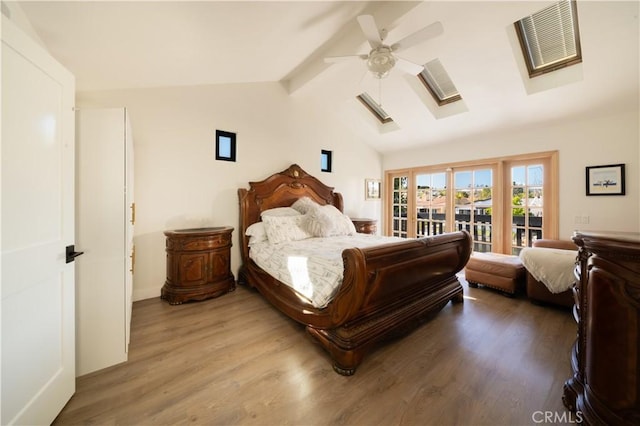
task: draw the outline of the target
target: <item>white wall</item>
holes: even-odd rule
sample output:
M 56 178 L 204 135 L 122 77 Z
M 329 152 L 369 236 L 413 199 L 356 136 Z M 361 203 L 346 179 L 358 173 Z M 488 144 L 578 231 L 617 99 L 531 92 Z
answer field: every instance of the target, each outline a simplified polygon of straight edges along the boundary
M 475 137 L 408 151 L 391 153 L 383 156 L 383 169 L 388 170 L 469 160 L 555 150 L 559 150 L 560 237 L 569 239 L 575 229 L 586 230 L 623 231 L 640 232 L 640 173 L 640 155 L 639 112 L 636 106 L 634 110 L 597 117 L 593 115 L 540 125 L 533 130 L 486 133 Z M 626 196 L 585 196 L 585 166 L 616 164 L 626 163 Z M 575 217 L 589 216 L 589 224 L 575 224 Z
M 346 212 L 349 216 L 380 218 L 380 201 L 364 201 L 364 178 L 381 178 L 381 159 L 378 153 L 356 138 L 335 120 L 327 121 L 325 116 L 303 100 L 288 96 L 278 83 L 245 84 L 90 92 L 77 93 L 77 107 L 127 107 L 131 118 L 135 149 L 135 174 L 136 222 L 135 226 L 136 266 L 134 280 L 134 300 L 159 296 L 165 280 L 165 230 L 194 227 L 230 225 L 234 227 L 231 270 L 237 275 L 240 262 L 238 231 L 239 220 L 237 190 L 251 181 L 261 180 L 296 163 L 309 173 L 343 194 Z M 237 159 L 236 163 L 215 160 L 215 129 L 237 132 Z M 320 173 L 320 153 L 322 149 L 333 150 L 333 173 Z
M 18 2 L 12 1 L 6 2 L 1 0 L 0 5 L 3 16 L 4 15 L 14 23 L 35 42 L 47 50 L 48 50 L 34 29 Z

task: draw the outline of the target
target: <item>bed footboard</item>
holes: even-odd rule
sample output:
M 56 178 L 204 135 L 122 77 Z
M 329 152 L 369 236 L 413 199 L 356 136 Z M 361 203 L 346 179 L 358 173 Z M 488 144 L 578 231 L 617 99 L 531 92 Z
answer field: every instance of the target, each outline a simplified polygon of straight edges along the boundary
M 437 236 L 405 241 L 363 249 L 348 249 L 343 252 L 345 274 L 341 288 L 327 309 L 333 326 L 321 327 L 311 324 L 307 325 L 307 330 L 331 355 L 334 361 L 334 368 L 339 374 L 348 375 L 353 374 L 367 352 L 379 342 L 407 333 L 438 312 L 450 301 L 463 302 L 463 289 L 456 275 L 468 261 L 472 248 L 472 239 L 468 232 L 462 231 Z

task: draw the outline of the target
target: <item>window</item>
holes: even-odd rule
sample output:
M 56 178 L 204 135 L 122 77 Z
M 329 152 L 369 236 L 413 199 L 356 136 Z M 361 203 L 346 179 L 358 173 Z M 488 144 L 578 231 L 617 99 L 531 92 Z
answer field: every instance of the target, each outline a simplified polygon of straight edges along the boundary
M 220 130 L 216 130 L 216 160 L 219 160 L 235 162 L 236 160 L 236 134 L 234 133 Z
M 332 170 L 332 151 L 326 150 L 321 150 L 321 171 L 324 172 L 331 172 Z
M 438 58 L 433 60 L 425 64 L 423 71 L 417 76 L 437 103 L 440 106 L 463 99 Z
M 371 96 L 366 93 L 363 93 L 357 96 L 357 98 L 381 123 L 385 124 L 393 121 L 391 117 L 384 110 L 381 105 L 376 102 Z
M 582 62 L 576 3 L 575 0 L 563 0 L 514 23 L 530 77 L 534 77 L 554 70 Z
M 558 211 L 557 152 L 553 151 L 493 159 L 487 159 L 470 162 L 446 164 L 395 171 L 387 171 L 385 182 L 390 186 L 385 193 L 385 234 L 407 238 L 428 236 L 464 229 L 472 234 L 475 251 L 511 254 L 517 255 L 523 247 L 530 246 L 538 238 L 558 238 Z

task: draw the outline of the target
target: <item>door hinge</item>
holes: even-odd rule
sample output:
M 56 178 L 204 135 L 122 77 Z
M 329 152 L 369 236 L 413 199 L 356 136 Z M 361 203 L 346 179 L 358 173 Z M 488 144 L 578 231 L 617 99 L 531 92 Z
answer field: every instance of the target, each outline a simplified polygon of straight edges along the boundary
M 131 266 L 130 271 L 132 275 L 134 274 L 135 266 L 135 244 L 132 248 L 131 255 L 130 253 L 131 262 Z

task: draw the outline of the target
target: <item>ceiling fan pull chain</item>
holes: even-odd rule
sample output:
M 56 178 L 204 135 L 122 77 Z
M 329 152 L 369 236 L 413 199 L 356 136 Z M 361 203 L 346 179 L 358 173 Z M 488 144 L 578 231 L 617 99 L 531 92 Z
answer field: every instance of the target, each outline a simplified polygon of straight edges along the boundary
M 378 79 L 379 85 L 379 103 L 378 103 L 381 108 L 382 106 L 382 92 L 381 87 L 382 83 L 382 79 Z

